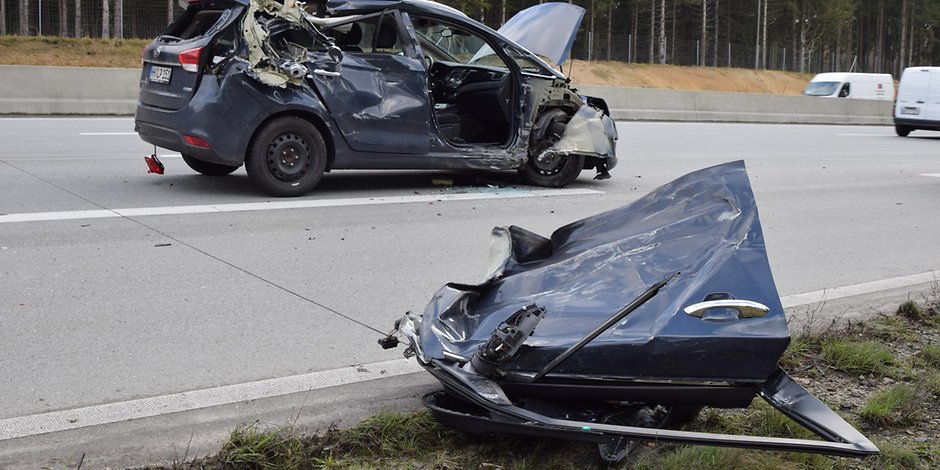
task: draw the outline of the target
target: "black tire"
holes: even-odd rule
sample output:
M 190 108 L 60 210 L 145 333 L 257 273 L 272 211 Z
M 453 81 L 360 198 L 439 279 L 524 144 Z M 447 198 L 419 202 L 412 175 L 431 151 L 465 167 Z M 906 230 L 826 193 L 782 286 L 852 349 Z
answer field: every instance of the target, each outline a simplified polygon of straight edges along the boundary
M 524 180 L 530 184 L 546 187 L 564 187 L 576 180 L 584 166 L 584 156 L 578 155 L 547 155 L 542 158 L 542 153 L 559 141 L 564 133 L 569 117 L 563 110 L 555 109 L 544 113 L 537 119 L 530 137 L 527 162 L 520 172 Z
M 253 183 L 267 194 L 278 197 L 290 197 L 302 195 L 312 190 L 322 178 L 327 162 L 327 152 L 324 140 L 318 129 L 309 121 L 296 117 L 281 117 L 273 120 L 264 125 L 250 144 L 246 158 L 246 170 Z
M 901 125 L 895 125 L 896 134 L 901 137 L 907 137 L 913 129 L 909 127 Z
M 193 170 L 204 175 L 211 176 L 224 176 L 230 174 L 239 168 L 239 166 L 233 166 L 225 165 L 202 161 L 182 153 L 182 157 L 185 163 Z
M 600 423 L 630 426 L 652 428 L 662 428 L 669 412 L 663 407 L 654 405 L 631 410 L 624 413 L 614 412 L 600 417 Z M 598 444 L 598 449 L 601 459 L 608 464 L 617 464 L 637 448 L 642 441 L 619 436 Z
M 668 407 L 668 411 L 662 425 L 663 428 L 667 428 L 678 429 L 687 424 L 695 420 L 700 413 L 702 407 L 698 406 L 684 405 L 673 405 Z

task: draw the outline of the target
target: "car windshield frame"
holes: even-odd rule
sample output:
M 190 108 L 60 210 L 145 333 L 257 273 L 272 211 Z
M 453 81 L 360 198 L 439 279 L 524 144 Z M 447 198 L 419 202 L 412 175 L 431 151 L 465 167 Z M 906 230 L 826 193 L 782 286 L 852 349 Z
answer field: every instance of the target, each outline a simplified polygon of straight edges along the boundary
M 441 19 L 435 16 L 409 12 L 409 18 L 413 26 L 413 30 L 416 37 L 423 42 L 425 41 L 432 46 L 435 53 L 439 53 L 447 57 L 448 61 L 465 65 L 490 67 L 510 70 L 505 58 L 497 54 L 493 54 L 499 60 L 499 64 L 477 63 L 477 55 L 480 51 L 491 47 L 486 35 L 464 25 Z M 475 53 L 465 52 L 468 57 L 464 58 L 454 54 L 452 49 L 440 44 L 441 40 L 462 36 L 474 38 L 482 42 Z M 451 36 L 441 37 L 437 41 L 416 24 L 416 20 L 425 20 L 433 22 L 445 27 L 451 31 Z M 457 30 L 461 34 L 454 34 Z

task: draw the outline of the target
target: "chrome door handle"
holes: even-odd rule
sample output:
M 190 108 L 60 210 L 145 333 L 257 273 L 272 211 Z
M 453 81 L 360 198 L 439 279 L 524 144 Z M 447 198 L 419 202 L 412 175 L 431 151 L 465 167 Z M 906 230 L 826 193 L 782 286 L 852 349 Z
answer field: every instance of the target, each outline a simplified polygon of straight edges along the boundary
M 312 72 L 317 75 L 329 77 L 338 77 L 341 75 L 340 72 L 330 71 L 322 69 L 316 69 Z
M 756 318 L 764 316 L 770 311 L 769 307 L 757 302 L 745 300 L 731 299 L 719 300 L 707 301 L 687 306 L 682 310 L 687 314 L 701 319 L 706 311 L 715 308 L 732 308 L 738 310 L 740 319 L 749 318 Z

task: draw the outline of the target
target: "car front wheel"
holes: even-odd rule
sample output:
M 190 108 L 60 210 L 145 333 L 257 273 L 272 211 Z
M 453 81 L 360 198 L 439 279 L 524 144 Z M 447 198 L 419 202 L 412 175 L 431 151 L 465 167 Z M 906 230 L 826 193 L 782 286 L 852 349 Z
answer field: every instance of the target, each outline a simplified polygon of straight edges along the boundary
M 239 166 L 233 166 L 225 165 L 202 161 L 188 155 L 182 153 L 182 157 L 185 163 L 193 170 L 204 175 L 211 176 L 224 176 L 230 174 L 239 168 Z
M 560 140 L 564 134 L 569 117 L 564 111 L 556 109 L 542 114 L 537 120 L 530 138 L 527 163 L 521 171 L 524 180 L 530 184 L 548 187 L 564 187 L 576 180 L 584 166 L 584 156 L 546 152 Z
M 312 190 L 322 178 L 327 162 L 327 154 L 325 142 L 319 130 L 309 121 L 296 117 L 282 117 L 273 120 L 265 125 L 258 133 L 251 143 L 246 160 L 246 169 L 251 180 L 261 190 L 273 196 L 282 197 L 300 196 Z

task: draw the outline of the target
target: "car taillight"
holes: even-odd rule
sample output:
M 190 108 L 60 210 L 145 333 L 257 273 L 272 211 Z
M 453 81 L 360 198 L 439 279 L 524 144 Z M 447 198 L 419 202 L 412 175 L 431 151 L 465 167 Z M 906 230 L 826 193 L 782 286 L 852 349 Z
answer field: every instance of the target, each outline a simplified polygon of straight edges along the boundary
M 190 49 L 179 54 L 179 60 L 183 69 L 190 72 L 197 72 L 199 66 L 200 56 L 203 49 L 201 46 L 200 48 Z
M 186 143 L 193 146 L 203 148 L 211 148 L 208 142 L 204 139 L 200 137 L 189 135 L 185 135 L 184 139 L 185 139 Z

